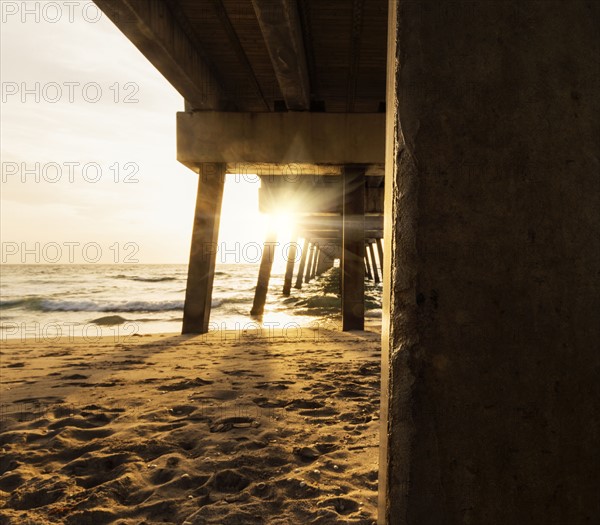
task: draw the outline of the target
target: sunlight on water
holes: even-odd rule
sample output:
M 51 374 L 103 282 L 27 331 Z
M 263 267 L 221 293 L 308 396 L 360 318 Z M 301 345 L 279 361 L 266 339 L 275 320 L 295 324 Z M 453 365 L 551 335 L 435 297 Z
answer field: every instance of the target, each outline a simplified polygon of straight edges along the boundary
M 0 292 L 0 339 L 24 338 L 51 341 L 63 337 L 83 336 L 92 340 L 105 336 L 114 337 L 153 333 L 180 333 L 187 276 L 187 265 L 3 265 Z M 258 325 L 266 329 L 292 329 L 298 326 L 339 327 L 340 313 L 339 282 L 339 268 L 335 268 L 303 286 L 302 290 L 293 289 L 290 297 L 282 296 L 283 268 L 274 266 L 263 319 L 252 318 L 249 314 L 252 304 L 258 271 L 258 264 L 218 264 L 216 268 L 212 303 L 211 330 L 255 330 Z M 377 317 L 381 315 L 381 285 L 366 284 L 366 317 Z

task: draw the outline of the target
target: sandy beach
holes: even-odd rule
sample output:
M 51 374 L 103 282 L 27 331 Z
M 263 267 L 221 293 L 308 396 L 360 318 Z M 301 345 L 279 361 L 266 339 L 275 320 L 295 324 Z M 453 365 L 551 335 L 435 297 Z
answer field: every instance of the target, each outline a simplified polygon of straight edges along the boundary
M 73 338 L 54 341 L 3 341 L 0 359 L 1 400 L 0 429 L 0 524 L 23 525 L 58 524 L 78 525 L 175 523 L 180 524 L 369 524 L 376 521 L 378 444 L 380 332 L 375 326 L 364 332 L 346 333 L 305 328 L 290 331 L 216 332 L 206 336 L 186 337 L 173 334 L 136 336 L 118 340 L 109 337 L 94 341 Z

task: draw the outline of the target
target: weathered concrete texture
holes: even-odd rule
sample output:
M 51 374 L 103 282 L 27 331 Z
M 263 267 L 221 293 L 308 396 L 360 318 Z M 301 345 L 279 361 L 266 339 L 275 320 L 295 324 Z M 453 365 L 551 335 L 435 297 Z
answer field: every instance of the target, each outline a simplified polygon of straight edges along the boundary
M 391 3 L 386 208 L 384 334 L 380 523 L 415 525 L 464 524 L 600 524 L 599 472 L 600 274 L 600 68 L 600 2 L 579 0 L 400 1 Z
M 204 169 L 199 175 L 199 179 L 190 253 L 186 291 L 184 307 L 182 333 L 207 333 L 209 325 L 218 240 L 221 208 L 225 176 L 225 166 L 222 164 L 204 165 Z

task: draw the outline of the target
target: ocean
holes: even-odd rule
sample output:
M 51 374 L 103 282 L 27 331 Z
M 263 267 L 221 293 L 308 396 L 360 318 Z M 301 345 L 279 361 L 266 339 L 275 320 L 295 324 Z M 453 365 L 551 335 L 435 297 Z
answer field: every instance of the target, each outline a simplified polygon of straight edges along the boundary
M 187 265 L 134 264 L 106 265 L 87 264 L 83 265 L 1 265 L 0 270 L 0 340 L 14 339 L 54 341 L 61 337 L 83 337 L 93 340 L 103 336 L 127 336 L 156 333 L 180 333 L 187 275 Z M 284 273 L 273 271 L 263 320 L 253 319 L 250 314 L 258 272 L 258 264 L 218 264 L 214 282 L 210 330 L 244 330 L 260 325 L 275 328 L 313 325 L 338 327 L 341 321 L 339 292 L 339 267 L 334 268 L 297 290 L 293 287 L 290 298 L 282 295 Z M 366 283 L 366 317 L 376 318 L 381 316 L 381 284 Z

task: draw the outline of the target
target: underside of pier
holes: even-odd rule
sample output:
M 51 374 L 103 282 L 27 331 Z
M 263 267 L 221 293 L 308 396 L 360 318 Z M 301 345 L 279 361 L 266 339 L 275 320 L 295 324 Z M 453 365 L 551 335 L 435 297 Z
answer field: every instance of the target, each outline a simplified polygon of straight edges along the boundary
M 185 333 L 207 332 L 216 253 L 210 247 L 216 243 L 225 173 L 253 173 L 262 177 L 263 207 L 291 193 L 308 196 L 298 210 L 302 254 L 295 282 L 293 264 L 283 289 L 287 294 L 340 257 L 342 266 L 344 330 L 364 327 L 364 279 L 367 272 L 384 282 L 379 521 L 385 525 L 498 524 L 572 525 L 600 523 L 598 484 L 600 292 L 600 97 L 600 2 L 587 0 L 204 0 L 95 0 L 102 9 L 184 97 L 187 106 L 177 117 L 178 159 L 198 173 L 199 181 L 183 327 Z M 253 312 L 261 314 L 272 260 L 262 263 Z

